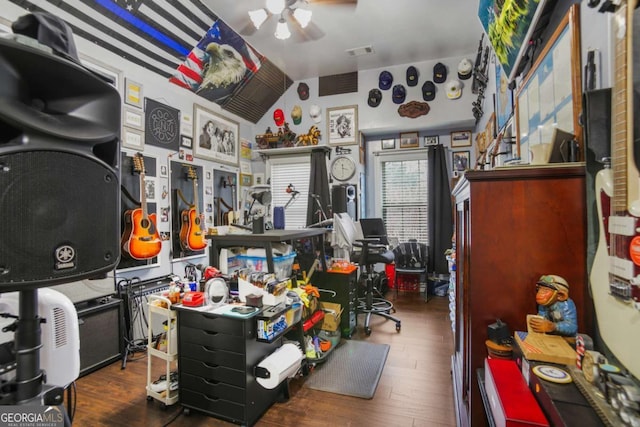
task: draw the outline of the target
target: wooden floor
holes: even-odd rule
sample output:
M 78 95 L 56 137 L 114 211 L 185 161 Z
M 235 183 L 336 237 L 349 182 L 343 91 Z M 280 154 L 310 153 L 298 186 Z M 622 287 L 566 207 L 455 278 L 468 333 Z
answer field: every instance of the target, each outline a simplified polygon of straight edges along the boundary
M 305 378 L 292 379 L 290 383 L 291 397 L 286 403 L 276 403 L 257 421 L 257 426 L 422 426 L 455 426 L 450 360 L 453 349 L 451 325 L 448 316 L 448 297 L 432 297 L 426 304 L 421 295 L 405 293 L 396 298 L 397 315 L 402 321 L 402 330 L 397 334 L 394 323 L 376 316 L 372 321 L 372 334 L 367 338 L 360 326 L 352 339 L 390 344 L 390 351 L 374 398 L 369 400 L 317 391 L 304 387 Z M 192 411 L 186 416 L 178 403 L 163 410 L 157 401 L 147 402 L 146 395 L 147 356 L 137 352 L 122 371 L 119 361 L 79 379 L 76 388 L 77 396 L 74 426 L 214 426 L 232 426 L 233 424 Z

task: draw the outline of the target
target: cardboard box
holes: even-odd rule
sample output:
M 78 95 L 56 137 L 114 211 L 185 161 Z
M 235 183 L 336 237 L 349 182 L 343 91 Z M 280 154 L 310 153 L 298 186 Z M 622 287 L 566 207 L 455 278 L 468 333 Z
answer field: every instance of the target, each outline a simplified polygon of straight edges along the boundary
M 563 337 L 556 335 L 550 335 L 538 333 L 529 333 L 518 330 L 515 334 L 515 340 L 525 358 L 530 360 L 567 365 L 574 365 L 576 362 L 576 353 L 566 341 Z
M 340 304 L 320 301 L 319 308 L 325 312 L 325 316 L 320 326 L 320 329 L 328 331 L 335 331 L 339 330 L 340 326 L 341 316 L 343 309 Z
M 531 391 L 527 385 L 517 365 L 514 360 L 494 359 L 486 358 L 485 363 L 485 388 L 492 416 L 496 426 L 549 426 L 548 422 Z

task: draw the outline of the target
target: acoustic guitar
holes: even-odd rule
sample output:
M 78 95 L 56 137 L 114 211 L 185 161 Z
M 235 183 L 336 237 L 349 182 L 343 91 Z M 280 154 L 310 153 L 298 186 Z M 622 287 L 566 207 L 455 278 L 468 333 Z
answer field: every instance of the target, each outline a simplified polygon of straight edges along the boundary
M 612 91 L 611 168 L 606 168 L 597 173 L 595 195 L 600 229 L 598 245 L 590 275 L 590 283 L 600 332 L 606 344 L 624 366 L 635 376 L 640 376 L 640 341 L 637 328 L 640 318 L 640 215 L 640 174 L 634 154 L 633 41 L 639 37 L 640 29 L 633 29 L 633 18 L 637 0 L 620 2 L 613 19 L 614 57 L 614 85 Z
M 197 184 L 198 178 L 194 167 L 188 167 L 188 179 L 192 180 L 193 188 L 194 201 L 188 209 L 181 210 L 181 219 L 180 242 L 183 250 L 198 251 L 203 250 L 207 245 L 205 238 L 205 234 L 202 229 L 202 219 L 198 207 L 198 197 Z
M 128 210 L 124 212 L 125 228 L 121 242 L 122 251 L 131 258 L 138 260 L 144 260 L 152 258 L 156 256 L 161 252 L 162 244 L 156 225 L 156 213 L 148 214 L 145 186 L 145 175 L 144 158 L 141 153 L 137 153 L 133 158 L 133 165 L 134 173 L 139 173 L 140 191 L 140 208 Z

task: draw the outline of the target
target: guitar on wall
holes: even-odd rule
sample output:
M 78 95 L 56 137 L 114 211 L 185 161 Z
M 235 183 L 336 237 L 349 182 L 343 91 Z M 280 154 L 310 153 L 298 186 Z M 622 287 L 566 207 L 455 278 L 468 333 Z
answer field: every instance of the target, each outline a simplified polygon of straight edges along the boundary
M 619 2 L 613 21 L 613 34 L 615 50 L 614 83 L 612 94 L 611 168 L 606 168 L 597 173 L 595 193 L 600 230 L 598 245 L 590 274 L 590 284 L 600 332 L 606 344 L 624 366 L 636 377 L 640 377 L 640 335 L 637 326 L 640 322 L 640 231 L 640 174 L 634 153 L 633 50 L 633 40 L 640 36 L 640 29 L 632 27 L 637 0 Z
M 133 158 L 133 165 L 134 173 L 139 173 L 140 191 L 140 208 L 128 210 L 124 212 L 125 228 L 121 242 L 122 249 L 126 255 L 136 260 L 144 260 L 152 258 L 156 256 L 161 252 L 162 244 L 156 225 L 156 213 L 148 214 L 145 186 L 145 175 L 144 158 L 141 153 L 137 153 Z
M 180 244 L 184 250 L 199 251 L 204 249 L 207 245 L 205 238 L 205 234 L 202 228 L 202 219 L 198 208 L 197 173 L 193 167 L 188 167 L 188 179 L 192 180 L 194 203 L 187 209 L 182 210 L 181 217 Z

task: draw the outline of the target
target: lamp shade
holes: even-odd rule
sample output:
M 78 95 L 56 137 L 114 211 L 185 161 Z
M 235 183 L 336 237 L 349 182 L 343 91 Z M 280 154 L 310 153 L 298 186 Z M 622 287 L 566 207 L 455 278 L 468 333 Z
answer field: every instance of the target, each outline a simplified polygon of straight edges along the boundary
M 296 8 L 293 13 L 293 15 L 296 20 L 300 25 L 304 29 L 309 23 L 311 19 L 312 15 L 312 11 L 307 9 L 300 8 Z
M 267 0 L 266 3 L 266 7 L 269 11 L 270 12 L 275 15 L 279 14 L 284 10 L 285 6 L 285 0 Z
M 267 205 L 267 204 L 271 203 L 272 197 L 271 192 L 267 190 L 263 191 L 257 192 L 252 192 L 250 195 L 254 200 L 255 201 L 263 205 Z
M 288 39 L 291 35 L 291 33 L 286 22 L 282 17 L 278 22 L 276 29 L 275 34 L 274 34 L 277 39 L 283 40 Z
M 261 25 L 265 22 L 268 16 L 268 15 L 265 9 L 256 9 L 258 10 L 249 11 L 248 13 L 250 18 L 256 29 L 259 29 Z

